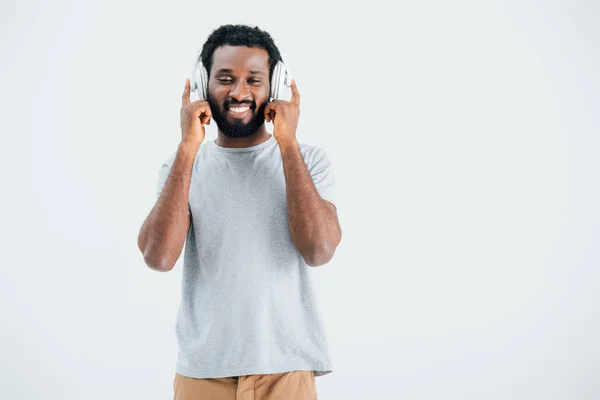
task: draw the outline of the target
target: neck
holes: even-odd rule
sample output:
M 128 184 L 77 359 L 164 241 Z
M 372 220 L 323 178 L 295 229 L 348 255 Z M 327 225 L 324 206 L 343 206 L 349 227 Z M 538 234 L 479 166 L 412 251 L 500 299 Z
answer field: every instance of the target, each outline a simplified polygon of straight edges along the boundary
M 218 135 L 215 141 L 216 144 L 221 147 L 242 148 L 257 145 L 269 139 L 272 136 L 266 130 L 265 124 L 262 124 L 251 136 L 243 138 L 230 138 L 225 135 L 218 129 Z

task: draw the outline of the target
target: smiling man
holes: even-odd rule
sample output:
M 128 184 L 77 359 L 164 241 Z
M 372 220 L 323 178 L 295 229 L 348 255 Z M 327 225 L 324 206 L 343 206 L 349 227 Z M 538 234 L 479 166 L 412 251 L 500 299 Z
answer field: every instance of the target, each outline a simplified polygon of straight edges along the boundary
M 252 136 L 264 140 L 269 135 L 264 124 L 264 112 L 269 99 L 269 78 L 270 72 L 269 65 L 264 62 L 270 56 L 265 49 L 225 45 L 214 50 L 213 59 L 217 61 L 217 68 L 211 68 L 214 72 L 214 77 L 211 89 L 207 94 L 207 99 L 212 111 L 212 117 L 216 122 L 220 132 L 225 138 L 238 139 Z M 246 73 L 250 75 L 248 84 L 254 86 L 256 97 L 246 98 L 238 92 L 244 88 L 240 85 L 234 86 L 235 91 L 231 92 L 231 87 L 234 82 L 233 76 Z M 236 66 L 243 69 L 239 71 L 234 71 L 231 66 Z M 228 146 L 224 143 L 219 144 L 223 146 Z
M 227 399 L 232 400 L 317 399 L 315 377 L 333 372 L 326 337 L 309 270 L 329 262 L 342 238 L 335 205 L 335 179 L 330 159 L 320 147 L 299 142 L 296 136 L 301 97 L 293 80 L 291 101 L 270 98 L 270 79 L 281 56 L 270 35 L 256 27 L 225 25 L 212 32 L 202 49 L 201 58 L 208 74 L 207 98 L 191 102 L 190 85 L 187 79 L 182 97 L 181 120 L 182 138 L 177 150 L 166 160 L 159 173 L 156 203 L 141 228 L 137 243 L 147 265 L 158 272 L 173 269 L 185 245 L 181 301 L 176 326 L 178 353 L 174 384 L 175 400 Z M 205 141 L 205 126 L 213 118 L 219 128 L 216 140 Z M 265 122 L 273 122 L 273 133 L 268 133 Z

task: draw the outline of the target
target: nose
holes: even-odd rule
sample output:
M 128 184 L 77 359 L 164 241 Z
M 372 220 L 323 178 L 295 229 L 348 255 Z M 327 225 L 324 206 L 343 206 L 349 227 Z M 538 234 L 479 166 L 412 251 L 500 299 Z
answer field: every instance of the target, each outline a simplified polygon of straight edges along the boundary
M 233 98 L 240 102 L 251 98 L 247 83 L 242 80 L 237 80 L 233 85 L 230 91 L 229 95 Z

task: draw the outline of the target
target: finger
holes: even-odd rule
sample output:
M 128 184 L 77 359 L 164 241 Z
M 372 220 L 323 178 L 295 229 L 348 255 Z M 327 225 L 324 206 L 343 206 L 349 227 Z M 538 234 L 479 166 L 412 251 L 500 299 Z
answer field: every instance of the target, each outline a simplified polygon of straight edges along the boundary
M 292 97 L 291 98 L 291 103 L 293 103 L 299 106 L 300 104 L 300 97 L 299 92 L 294 79 L 292 79 L 291 84 Z
M 211 116 L 212 118 L 212 113 L 210 107 L 206 107 L 208 108 L 202 110 L 202 112 L 200 116 L 202 124 L 210 124 Z
M 274 100 L 267 104 L 265 108 L 265 119 L 269 122 L 273 121 L 275 118 L 277 114 L 277 110 L 279 105 L 280 105 L 280 101 L 278 100 Z
M 188 107 L 189 108 L 191 112 L 196 112 L 198 116 L 202 114 L 207 113 L 212 116 L 212 114 L 210 106 L 208 102 L 204 99 L 200 99 L 198 100 L 192 101 Z
M 182 106 L 186 106 L 186 105 L 190 104 L 190 85 L 189 80 L 190 79 L 186 78 L 185 86 L 184 87 L 184 91 L 182 97 Z
M 272 121 L 271 120 L 271 111 L 273 103 L 271 102 L 267 104 L 264 111 L 265 120 L 268 122 Z
M 206 117 L 205 123 L 208 124 L 210 124 L 210 121 L 212 117 L 212 111 L 209 105 L 204 111 L 203 115 Z
M 212 116 L 212 111 L 208 102 L 204 99 L 200 99 L 192 102 L 188 106 L 189 110 L 196 115 L 200 119 L 202 124 L 208 124 Z

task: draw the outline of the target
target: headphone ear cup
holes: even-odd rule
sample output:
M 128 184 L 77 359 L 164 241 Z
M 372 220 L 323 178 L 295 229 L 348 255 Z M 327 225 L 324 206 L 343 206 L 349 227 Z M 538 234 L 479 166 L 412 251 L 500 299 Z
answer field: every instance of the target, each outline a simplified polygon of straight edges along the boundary
M 279 61 L 276 65 L 274 69 L 272 78 L 271 83 L 271 95 L 272 99 L 282 99 L 285 87 L 291 87 L 291 76 L 287 67 L 284 61 Z
M 282 67 L 281 62 L 278 62 L 274 68 L 273 73 L 271 79 L 271 88 L 270 95 L 271 99 L 275 99 L 279 98 L 279 87 L 280 83 L 281 65 Z
M 190 78 L 190 93 L 196 91 L 198 86 L 197 83 L 197 66 L 196 64 Z
M 207 98 L 207 94 L 208 76 L 206 68 L 204 67 L 202 63 L 200 63 L 201 81 L 201 96 L 202 100 Z
M 200 99 L 205 99 L 207 95 L 207 86 L 208 78 L 206 69 L 203 65 L 200 58 L 200 54 L 199 52 L 194 63 L 194 67 L 190 81 L 190 92 L 197 92 Z

